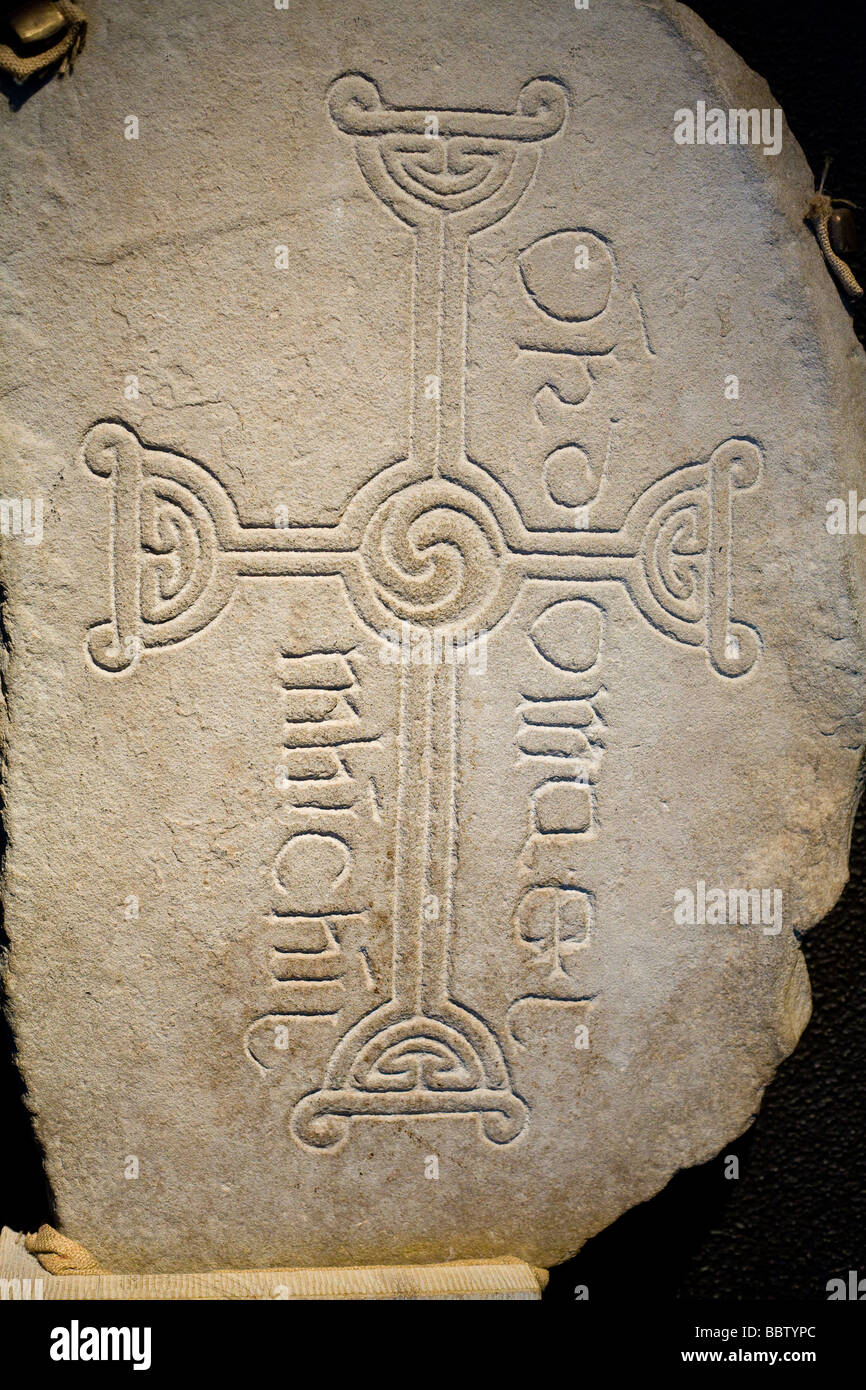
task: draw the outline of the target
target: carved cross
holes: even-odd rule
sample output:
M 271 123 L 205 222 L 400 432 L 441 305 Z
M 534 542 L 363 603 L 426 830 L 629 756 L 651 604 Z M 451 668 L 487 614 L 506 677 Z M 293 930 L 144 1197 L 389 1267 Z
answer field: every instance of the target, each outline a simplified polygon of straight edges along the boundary
M 339 576 L 362 623 L 377 636 L 399 620 L 440 635 L 494 630 L 506 621 L 524 582 L 619 581 L 645 619 L 667 639 L 702 649 L 719 675 L 736 678 L 751 669 L 760 650 L 756 631 L 731 617 L 733 499 L 759 480 L 761 450 L 751 439 L 726 439 L 703 460 L 674 468 L 645 489 L 615 531 L 529 529 L 508 489 L 467 455 L 465 441 L 465 354 L 467 262 L 471 237 L 506 217 L 532 183 L 544 143 L 562 132 L 568 97 L 558 82 L 538 79 L 524 86 L 514 111 L 397 109 L 384 103 L 374 82 L 347 74 L 332 85 L 327 103 L 334 125 L 352 141 L 358 166 L 375 198 L 411 232 L 413 256 L 412 400 L 408 458 L 384 469 L 357 491 L 335 526 L 265 527 L 244 524 L 230 495 L 206 465 L 144 443 L 124 424 L 104 420 L 90 428 L 80 451 L 85 466 L 112 484 L 111 615 L 89 632 L 88 653 L 96 669 L 116 675 L 132 669 L 143 655 L 197 637 L 226 608 L 243 577 Z M 352 1117 L 475 1115 L 487 1140 L 500 1145 L 514 1141 L 527 1125 L 526 1105 L 515 1092 L 505 1054 L 490 1026 L 451 997 L 448 962 L 454 897 L 457 675 L 453 664 L 402 667 L 399 728 L 400 767 L 393 921 L 392 998 L 368 1012 L 337 1042 L 322 1087 L 297 1102 L 291 1125 L 297 1140 L 311 1149 L 333 1149 L 345 1138 Z M 436 924 L 423 923 L 422 900 L 432 892 L 444 908 Z

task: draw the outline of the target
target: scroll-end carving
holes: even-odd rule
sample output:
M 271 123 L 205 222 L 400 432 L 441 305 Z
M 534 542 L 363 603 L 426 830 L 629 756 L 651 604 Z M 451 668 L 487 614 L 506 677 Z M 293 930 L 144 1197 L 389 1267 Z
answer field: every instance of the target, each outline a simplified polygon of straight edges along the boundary
M 482 1088 L 455 1091 L 418 1089 L 373 1092 L 349 1087 L 342 1089 L 327 1089 L 310 1093 L 302 1098 L 294 1108 L 290 1127 L 293 1136 L 302 1147 L 312 1152 L 336 1152 L 344 1146 L 348 1133 L 350 1119 L 383 1119 L 440 1118 L 458 1116 L 474 1118 L 479 1122 L 481 1134 L 493 1145 L 504 1146 L 513 1143 L 525 1130 L 528 1117 L 527 1107 L 522 1099 L 509 1090 Z
M 107 420 L 98 422 L 90 428 L 85 436 L 79 451 L 79 462 L 97 476 L 109 478 L 121 464 L 121 451 L 124 451 L 127 461 L 132 462 L 135 452 L 143 448 L 135 433 L 120 421 Z
M 93 664 L 105 673 L 118 674 L 131 669 L 140 653 L 140 571 L 141 487 L 145 449 L 131 429 L 116 421 L 102 421 L 94 425 L 85 436 L 79 455 L 81 463 L 98 477 L 110 479 L 112 487 L 109 569 L 112 617 L 106 622 L 97 624 L 88 634 L 87 649 Z
M 759 657 L 762 648 L 758 631 L 747 624 L 728 621 L 726 625 L 724 638 L 717 644 L 711 640 L 708 647 L 708 655 L 713 668 L 721 675 L 730 678 L 742 676 L 751 670 Z
M 566 88 L 557 78 L 536 78 L 526 83 L 520 93 L 516 108 L 509 112 L 484 110 L 434 109 L 419 107 L 400 108 L 384 104 L 377 84 L 364 74 L 351 72 L 340 76 L 330 87 L 327 100 L 329 114 L 339 130 L 353 137 L 400 135 L 431 136 L 430 120 L 435 119 L 435 137 L 526 142 L 545 140 L 560 131 L 566 119 L 568 104 Z
M 100 671 L 110 674 L 121 674 L 130 670 L 137 664 L 141 650 L 141 641 L 136 634 L 120 635 L 114 620 L 95 625 L 90 630 L 87 637 L 87 650 L 90 660 Z
M 527 82 L 521 91 L 518 103 L 518 111 L 538 122 L 538 134 L 533 138 L 547 138 L 559 132 L 564 126 L 568 111 L 568 97 L 567 90 L 562 82 L 553 78 L 538 78 Z
M 330 116 L 337 128 L 346 134 L 356 136 L 382 133 L 383 127 L 375 113 L 383 111 L 381 97 L 377 86 L 372 80 L 359 73 L 346 73 L 334 81 L 329 89 L 327 103 Z
M 336 1152 L 344 1146 L 349 1132 L 349 1117 L 333 1108 L 341 1104 L 341 1093 L 317 1091 L 309 1094 L 300 1100 L 293 1111 L 290 1128 L 293 1135 L 302 1148 L 315 1152 Z
M 710 517 L 707 576 L 707 651 L 713 668 L 721 675 L 732 678 L 746 674 L 754 665 L 760 652 L 760 636 L 752 626 L 732 620 L 733 493 L 749 490 L 757 485 L 761 475 L 762 449 L 751 439 L 735 438 L 726 441 L 715 450 L 709 460 Z
M 97 477 L 108 480 L 111 488 L 109 562 L 110 617 L 91 628 L 87 644 L 89 658 L 100 671 L 116 674 L 131 670 L 145 649 L 176 645 L 201 631 L 226 608 L 234 589 L 234 562 L 225 550 L 240 534 L 233 505 L 207 470 L 183 456 L 147 447 L 123 422 L 100 421 L 87 432 L 79 452 L 79 462 Z
M 756 487 L 761 477 L 762 449 L 751 439 L 731 438 L 719 445 L 704 464 L 693 464 L 674 471 L 653 484 L 631 509 L 627 525 L 640 537 L 637 548 L 642 566 L 629 578 L 629 590 L 639 609 L 658 630 L 681 643 L 704 648 L 714 671 L 726 677 L 740 677 L 753 668 L 762 647 L 757 629 L 732 617 L 734 526 L 734 496 Z

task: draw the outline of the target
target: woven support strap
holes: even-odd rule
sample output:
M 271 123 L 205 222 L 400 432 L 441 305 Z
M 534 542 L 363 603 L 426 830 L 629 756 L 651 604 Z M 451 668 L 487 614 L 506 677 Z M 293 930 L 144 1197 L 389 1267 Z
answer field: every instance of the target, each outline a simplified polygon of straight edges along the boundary
M 829 197 L 819 192 L 813 196 L 807 208 L 806 219 L 813 227 L 824 257 L 842 287 L 851 298 L 858 298 L 862 296 L 863 290 L 847 263 L 834 252 L 831 242 L 828 227 L 829 219 L 833 211 L 833 203 Z
M 35 1234 L 25 1235 L 24 1242 L 27 1252 L 37 1258 L 41 1266 L 51 1274 L 56 1276 L 95 1274 L 104 1272 L 97 1261 L 82 1245 L 61 1233 L 48 1224 L 43 1224 Z
M 0 1298 L 58 1301 L 95 1300 L 278 1300 L 301 1301 L 330 1300 L 455 1300 L 538 1301 L 547 1282 L 548 1273 L 515 1258 L 457 1261 L 445 1264 L 239 1270 L 145 1274 L 106 1273 L 81 1245 L 46 1225 L 33 1235 L 21 1236 L 5 1228 L 0 1233 Z
M 70 0 L 54 0 L 66 22 L 66 27 L 56 42 L 48 48 L 36 53 L 25 55 L 6 44 L 0 42 L 0 70 L 10 75 L 19 83 L 39 75 L 56 66 L 61 73 L 71 70 L 74 60 L 84 47 L 87 28 L 87 18 L 84 12 Z

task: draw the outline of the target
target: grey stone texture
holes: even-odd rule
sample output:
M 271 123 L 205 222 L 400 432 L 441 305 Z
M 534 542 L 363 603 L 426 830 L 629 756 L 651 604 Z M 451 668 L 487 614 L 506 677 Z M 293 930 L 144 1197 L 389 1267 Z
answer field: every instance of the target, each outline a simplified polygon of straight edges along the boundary
M 447 1261 L 512 1256 L 546 1267 L 742 1132 L 810 1016 L 809 984 L 798 941 L 842 890 L 863 738 L 864 539 L 828 533 L 826 502 L 862 485 L 864 360 L 805 217 L 812 176 L 787 127 L 778 155 L 752 144 L 677 144 L 677 110 L 776 108 L 769 90 L 678 4 L 609 0 L 581 12 L 563 0 L 366 0 L 206 6 L 145 0 L 133 6 L 92 5 L 87 47 L 73 73 L 0 117 L 1 495 L 30 502 L 31 535 L 3 536 L 7 979 L 18 1057 L 63 1229 L 110 1270 L 138 1272 Z

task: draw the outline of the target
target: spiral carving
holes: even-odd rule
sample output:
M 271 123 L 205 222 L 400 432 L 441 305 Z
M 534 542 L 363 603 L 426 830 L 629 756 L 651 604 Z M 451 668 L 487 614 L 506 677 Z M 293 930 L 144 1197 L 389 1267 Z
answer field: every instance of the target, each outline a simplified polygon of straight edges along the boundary
M 212 581 L 215 572 L 218 544 L 212 519 L 200 500 L 172 480 L 165 478 L 149 478 L 142 487 L 142 521 L 141 617 L 148 623 L 164 623 L 187 612 Z
M 432 479 L 409 486 L 386 500 L 371 517 L 361 548 L 362 563 L 381 603 L 394 615 L 419 626 L 440 629 L 468 621 L 482 612 L 498 589 L 504 544 L 495 520 L 484 503 L 470 490 L 444 480 Z
M 502 187 L 514 163 L 515 149 L 470 137 L 454 137 L 433 142 L 423 137 L 398 136 L 382 140 L 381 153 L 384 166 L 393 182 L 405 192 L 425 205 L 447 213 L 460 212 L 487 201 Z
M 644 553 L 644 564 L 647 580 L 654 597 L 667 613 L 683 622 L 698 623 L 704 618 L 704 593 L 708 536 L 706 499 L 699 493 L 676 497 L 652 519 L 647 531 Z

